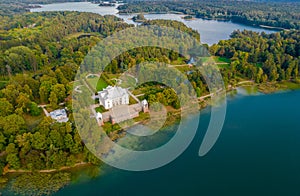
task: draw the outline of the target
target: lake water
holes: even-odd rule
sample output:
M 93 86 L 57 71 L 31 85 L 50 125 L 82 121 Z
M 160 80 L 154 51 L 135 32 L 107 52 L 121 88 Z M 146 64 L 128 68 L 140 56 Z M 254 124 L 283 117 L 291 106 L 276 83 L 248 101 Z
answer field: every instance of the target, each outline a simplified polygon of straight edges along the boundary
M 155 170 L 144 172 L 131 172 L 119 170 L 106 166 L 103 173 L 98 177 L 89 181 L 73 184 L 54 194 L 58 196 L 71 195 L 75 196 L 84 195 L 141 195 L 145 196 L 162 195 L 181 195 L 237 196 L 270 195 L 274 196 L 291 195 L 300 195 L 300 123 L 299 119 L 300 113 L 300 91 L 295 91 L 265 95 L 248 95 L 243 91 L 238 91 L 244 93 L 228 96 L 227 114 L 222 132 L 216 144 L 206 156 L 198 157 L 198 151 L 210 117 L 209 108 L 201 112 L 200 125 L 197 134 L 189 148 L 177 159 L 164 167 Z M 165 131 L 165 137 L 174 135 L 171 131 Z
M 151 196 L 156 195 L 182 195 L 237 196 L 270 195 L 274 196 L 291 195 L 300 195 L 300 101 L 300 91 L 294 91 L 264 95 L 260 94 L 248 95 L 254 89 L 248 90 L 239 89 L 236 94 L 228 95 L 227 113 L 225 123 L 221 134 L 217 142 L 210 152 L 204 157 L 198 157 L 198 151 L 210 118 L 209 107 L 201 112 L 200 125 L 195 138 L 186 151 L 174 161 L 163 167 L 155 170 L 144 172 L 131 172 L 120 170 L 106 166 L 102 170 L 101 175 L 93 179 L 71 184 L 55 194 L 59 196 L 70 195 L 133 195 Z M 202 42 L 212 44 L 224 39 L 228 39 L 231 32 L 236 29 L 246 29 L 250 30 L 272 32 L 267 30 L 226 22 L 197 19 L 190 21 L 183 20 L 180 15 L 168 14 L 163 15 L 154 14 L 145 16 L 149 19 L 169 19 L 181 21 L 200 32 Z M 61 10 L 84 11 L 102 14 L 113 14 L 119 16 L 115 8 L 100 7 L 90 3 L 65 3 L 46 5 L 39 9 L 35 9 L 31 11 L 50 11 Z M 171 138 L 175 133 L 171 130 L 167 130 L 157 135 L 159 143 L 163 139 Z M 133 15 L 120 15 L 126 22 L 133 23 L 130 19 Z M 151 144 L 143 143 L 146 146 Z
M 270 33 L 277 32 L 273 30 L 269 30 L 261 28 L 257 28 L 234 23 L 230 22 L 211 20 L 196 19 L 194 20 L 186 20 L 182 19 L 183 15 L 171 14 L 146 14 L 144 18 L 151 19 L 164 19 L 181 21 L 182 22 L 200 33 L 202 43 L 205 43 L 211 45 L 218 42 L 220 40 L 229 39 L 230 34 L 235 30 L 239 29 L 242 30 L 246 29 L 258 32 L 263 32 Z M 115 15 L 119 17 L 124 19 L 125 22 L 132 24 L 137 24 L 130 20 L 134 15 L 119 15 L 116 7 L 101 7 L 96 4 L 91 3 L 87 2 L 80 2 L 78 3 L 62 3 L 54 4 L 42 5 L 42 8 L 31 9 L 32 12 L 51 11 L 71 11 L 90 12 L 99 14 L 104 15 L 109 15 L 107 14 Z

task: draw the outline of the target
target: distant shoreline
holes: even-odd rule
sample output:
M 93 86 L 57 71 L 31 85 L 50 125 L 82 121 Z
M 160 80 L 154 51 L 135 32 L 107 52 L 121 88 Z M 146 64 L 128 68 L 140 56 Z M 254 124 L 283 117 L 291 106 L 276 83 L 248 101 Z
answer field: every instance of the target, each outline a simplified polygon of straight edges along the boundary
M 142 14 L 146 15 L 159 14 L 163 15 L 166 14 L 170 14 L 181 15 L 181 19 L 189 21 L 198 19 L 214 21 L 225 22 L 229 22 L 233 23 L 250 27 L 254 27 L 262 29 L 279 31 L 283 31 L 283 30 L 287 31 L 290 29 L 285 29 L 280 27 L 276 27 L 264 25 L 258 25 L 241 23 L 241 22 L 232 21 L 231 19 L 221 18 L 217 18 L 201 17 L 197 17 L 193 15 L 188 15 L 181 12 L 174 12 L 171 11 L 167 12 L 143 12 L 131 13 L 119 12 L 116 14 L 121 15 L 135 15 Z M 184 18 L 187 16 L 192 16 L 192 18 Z
M 51 173 L 63 171 L 70 170 L 78 167 L 91 165 L 91 163 L 87 162 L 79 162 L 81 163 L 77 163 L 72 166 L 63 166 L 57 169 L 48 169 L 40 170 L 36 170 L 32 171 L 34 170 L 19 169 L 17 170 L 11 169 L 3 172 L 3 176 L 4 175 L 12 173 L 31 173 L 35 172 L 44 173 Z
M 155 12 L 133 12 L 131 13 L 127 12 L 123 12 L 120 10 L 119 10 L 117 6 L 121 4 L 117 4 L 117 5 L 115 8 L 117 12 L 115 13 L 117 14 L 116 17 L 118 17 L 118 15 L 126 15 L 149 14 L 149 15 L 154 14 L 171 14 L 182 15 L 181 19 L 188 21 L 199 19 L 205 20 L 209 20 L 225 22 L 231 22 L 236 24 L 243 25 L 250 27 L 254 27 L 262 29 L 280 31 L 285 30 L 289 30 L 287 29 L 282 28 L 278 27 L 275 27 L 264 25 L 244 24 L 246 23 L 232 21 L 231 19 L 223 18 L 219 18 L 201 17 L 197 17 L 194 15 L 189 15 L 193 17 L 192 19 L 184 19 L 185 16 L 189 16 L 188 15 L 182 12 L 173 11 Z M 67 4 L 74 3 L 88 3 L 95 4 L 91 2 L 75 1 L 77 2 L 63 2 L 55 3 L 39 4 L 35 4 L 41 6 L 42 8 L 46 5 L 57 4 L 64 4 L 69 3 Z M 39 8 L 32 8 L 35 9 L 41 9 Z M 32 9 L 30 9 L 30 12 L 32 12 Z
M 259 25 L 259 27 L 267 29 L 281 30 L 288 30 L 290 29 L 285 29 L 280 27 L 276 27 L 264 25 Z

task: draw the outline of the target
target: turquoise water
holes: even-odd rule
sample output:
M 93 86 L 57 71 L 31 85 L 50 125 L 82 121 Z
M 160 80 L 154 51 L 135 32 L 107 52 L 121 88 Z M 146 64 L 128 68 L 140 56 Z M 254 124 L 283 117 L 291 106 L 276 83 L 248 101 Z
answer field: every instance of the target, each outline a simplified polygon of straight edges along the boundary
M 243 25 L 230 22 L 211 20 L 196 19 L 194 20 L 186 20 L 182 19 L 183 15 L 171 14 L 146 14 L 144 18 L 151 19 L 158 19 L 175 20 L 183 22 L 186 25 L 198 31 L 201 35 L 201 42 L 211 45 L 218 42 L 221 40 L 229 39 L 230 34 L 235 30 L 239 29 L 242 30 L 246 29 L 247 30 L 251 30 L 257 32 L 261 32 L 263 31 L 267 33 L 272 33 L 277 31 L 260 28 Z M 134 15 L 119 15 L 116 7 L 101 7 L 96 4 L 94 4 L 87 2 L 78 2 L 76 3 L 61 3 L 44 5 L 40 8 L 31 9 L 32 12 L 53 11 L 69 11 L 90 12 L 99 14 L 104 15 L 115 15 L 121 18 L 126 22 L 130 24 L 137 24 L 130 20 Z
M 163 167 L 155 170 L 144 172 L 128 172 L 105 166 L 99 177 L 89 180 L 85 179 L 84 182 L 78 182 L 64 188 L 54 195 L 143 195 L 196 195 L 215 196 L 224 195 L 229 196 L 252 195 L 300 195 L 300 101 L 300 91 L 287 92 L 268 95 L 247 95 L 254 90 L 239 90 L 237 95 L 229 95 L 225 125 L 219 139 L 211 151 L 205 157 L 199 157 L 198 152 L 210 118 L 209 108 L 201 112 L 200 124 L 197 134 L 192 143 L 186 151 L 174 161 Z M 202 20 L 198 19 L 190 21 L 183 20 L 180 15 L 167 14 L 165 15 L 145 15 L 149 19 L 170 19 L 182 21 L 190 27 L 200 32 L 202 42 L 212 44 L 224 39 L 228 39 L 231 32 L 236 29 L 272 32 L 272 31 L 227 22 Z M 102 14 L 114 14 L 122 18 L 129 23 L 134 23 L 129 19 L 133 15 L 118 15 L 116 8 L 105 8 L 89 3 L 65 3 L 46 5 L 41 9 L 35 9 L 31 11 L 46 11 L 67 10 L 92 12 Z M 174 135 L 174 131 L 169 129 L 157 134 L 157 140 L 152 140 L 160 143 L 169 139 Z M 148 148 L 157 144 L 144 141 L 144 148 Z
M 201 112 L 200 123 L 197 134 L 192 143 L 186 151 L 174 161 L 163 167 L 155 170 L 143 172 L 128 172 L 105 166 L 101 175 L 89 181 L 73 184 L 59 191 L 56 195 L 140 195 L 194 195 L 217 196 L 221 195 L 236 196 L 270 195 L 274 196 L 291 195 L 300 195 L 300 101 L 300 91 L 293 91 L 289 92 L 266 95 L 246 95 L 245 93 L 228 96 L 227 114 L 222 132 L 215 146 L 205 157 L 198 157 L 198 151 L 210 117 L 209 108 Z M 165 131 L 163 135 L 167 138 L 174 134 L 170 131 Z

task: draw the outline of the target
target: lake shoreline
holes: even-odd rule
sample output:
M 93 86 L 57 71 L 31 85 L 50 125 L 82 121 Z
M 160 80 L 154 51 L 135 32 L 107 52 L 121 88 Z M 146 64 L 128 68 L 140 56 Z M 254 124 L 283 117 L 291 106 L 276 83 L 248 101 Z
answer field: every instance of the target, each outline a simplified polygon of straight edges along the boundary
M 239 88 L 248 87 L 257 87 L 257 91 L 265 95 L 270 94 L 276 93 L 277 92 L 284 91 L 299 90 L 300 88 L 300 84 L 291 81 L 277 82 L 270 83 L 272 82 L 270 82 L 258 84 L 251 80 L 244 80 L 239 82 L 234 86 L 228 86 L 226 90 L 226 94 L 235 91 Z M 165 123 L 162 128 L 163 128 L 174 125 L 176 122 L 180 121 L 181 117 L 186 117 L 183 115 L 181 115 L 182 109 L 176 109 L 168 107 L 167 108 L 167 113 L 170 114 L 166 120 Z M 198 99 L 199 109 L 198 111 L 200 111 L 208 107 L 208 106 L 212 106 L 212 104 L 209 98 L 215 94 L 211 93 L 197 98 Z M 126 130 L 123 128 L 115 130 L 114 130 L 110 132 L 111 138 L 114 142 L 126 135 Z M 148 119 L 143 119 L 141 120 L 136 122 L 131 126 L 127 126 L 126 129 L 127 129 L 136 125 L 141 124 L 145 124 L 150 120 Z M 291 84 L 295 86 L 291 88 Z
M 158 14 L 165 15 L 170 14 L 181 15 L 181 18 L 184 20 L 191 21 L 189 20 L 194 20 L 198 19 L 215 21 L 222 22 L 231 22 L 237 24 L 246 26 L 251 27 L 262 29 L 280 31 L 287 30 L 291 30 L 279 27 L 274 26 L 260 25 L 251 24 L 233 21 L 232 19 L 224 18 L 219 18 L 205 17 L 201 17 L 194 15 L 189 15 L 182 12 L 169 11 L 167 12 L 131 12 L 133 13 L 118 12 L 117 14 L 121 16 L 124 15 L 136 15 L 140 14 L 149 15 L 154 15 Z M 191 16 L 193 18 L 184 18 L 187 16 Z
M 19 169 L 17 170 L 11 169 L 4 172 L 4 175 L 12 173 L 32 173 L 36 172 L 43 173 L 52 173 L 57 172 L 70 170 L 75 168 L 80 167 L 91 165 L 93 163 L 85 162 L 79 162 L 81 163 L 77 163 L 72 166 L 64 166 L 57 169 L 51 169 L 35 170 L 34 171 L 32 170 Z
M 245 29 L 260 33 L 264 32 L 268 34 L 277 32 L 279 30 L 262 28 L 258 26 L 243 24 L 227 20 L 212 19 L 196 17 L 192 15 L 191 16 L 195 17 L 191 20 L 187 19 L 181 19 L 188 14 L 186 14 L 179 12 L 170 11 L 168 12 L 139 12 L 147 15 L 146 19 L 150 20 L 157 19 L 170 20 L 174 20 L 182 22 L 189 27 L 197 31 L 201 34 L 201 42 L 210 45 L 216 44 L 221 40 L 225 40 L 230 39 L 230 35 L 233 31 L 238 29 L 243 30 Z M 44 4 L 42 8 L 35 9 L 31 9 L 30 12 L 56 11 L 68 11 L 89 12 L 98 14 L 103 16 L 106 15 L 113 15 L 117 17 L 123 19 L 124 23 L 138 25 L 128 18 L 133 16 L 139 13 L 121 13 L 118 9 L 114 8 L 109 9 L 105 9 L 92 3 L 80 2 L 72 4 L 73 3 Z M 222 31 L 216 29 L 223 29 Z M 210 20 L 212 22 L 206 22 Z M 211 33 L 213 30 L 214 34 Z
M 280 27 L 276 27 L 264 25 L 260 25 L 250 24 L 239 22 L 234 21 L 230 19 L 224 18 L 216 18 L 202 17 L 198 17 L 195 15 L 189 15 L 182 12 L 174 12 L 170 11 L 168 12 L 141 12 L 133 13 L 118 12 L 117 14 L 120 16 L 125 16 L 142 14 L 147 15 L 158 15 L 156 14 L 164 15 L 171 14 L 180 15 L 182 20 L 190 21 L 198 19 L 206 20 L 210 21 L 227 22 L 231 22 L 235 24 L 243 25 L 245 26 L 252 27 L 260 29 L 270 30 L 281 31 L 286 31 L 290 29 L 285 29 Z M 184 18 L 187 16 L 191 16 L 193 18 Z
M 288 30 L 290 29 L 285 29 L 280 27 L 276 27 L 264 25 L 257 25 L 259 26 L 252 24 L 252 25 L 244 23 L 232 21 L 231 19 L 223 18 L 216 18 L 202 17 L 198 17 L 195 15 L 189 15 L 182 12 L 171 11 L 165 12 L 134 12 L 130 13 L 126 12 L 120 12 L 120 9 L 119 11 L 118 6 L 115 6 L 117 12 L 116 14 L 120 16 L 143 14 L 147 14 L 152 15 L 159 14 L 164 15 L 169 14 L 182 15 L 181 19 L 189 21 L 199 19 L 216 21 L 225 22 L 231 22 L 236 24 L 243 25 L 251 27 L 262 28 L 260 29 L 275 30 L 279 31 L 284 30 Z M 32 12 L 32 9 L 39 9 L 46 5 L 56 4 L 75 3 L 83 3 L 81 2 L 63 2 L 59 3 L 54 3 L 38 4 L 34 4 L 39 7 L 35 7 L 31 8 L 29 12 Z M 187 16 L 191 16 L 194 18 L 189 19 L 183 18 Z M 138 23 L 141 21 L 133 21 Z M 88 3 L 95 4 L 91 2 L 90 2 Z
M 200 118 L 202 128 L 198 129 L 193 142 L 184 153 L 170 164 L 156 170 L 149 172 L 123 172 L 122 170 L 112 169 L 106 174 L 100 174 L 99 178 L 95 179 L 91 183 L 79 184 L 74 187 L 63 189 L 58 195 L 60 196 L 75 193 L 81 189 L 83 194 L 86 190 L 95 189 L 92 193 L 95 195 L 116 195 L 120 192 L 115 187 L 125 192 L 126 195 L 134 195 L 136 189 L 132 191 L 131 185 L 139 182 L 143 179 L 139 186 L 141 192 L 158 177 L 164 182 L 169 180 L 173 184 L 183 177 L 182 179 L 189 179 L 190 175 L 194 175 L 205 184 L 200 186 L 203 195 L 222 195 L 222 191 L 227 190 L 236 193 L 236 195 L 243 195 L 249 178 L 256 183 L 254 187 L 253 194 L 257 194 L 261 193 L 261 187 L 266 187 L 272 192 L 274 185 L 273 181 L 269 182 L 269 175 L 265 176 L 263 172 L 266 171 L 280 170 L 274 176 L 275 180 L 284 183 L 287 179 L 290 184 L 299 177 L 298 174 L 291 176 L 295 171 L 300 162 L 297 138 L 299 138 L 298 125 L 295 130 L 291 127 L 287 126 L 292 121 L 282 119 L 282 116 L 289 115 L 288 111 L 293 107 L 299 107 L 299 102 L 295 103 L 296 98 L 300 96 L 299 91 L 295 94 L 293 90 L 286 93 L 276 93 L 260 96 L 250 96 L 242 94 L 235 94 L 229 97 L 228 103 L 229 107 L 224 128 L 219 139 L 210 153 L 204 157 L 198 157 L 197 153 L 208 123 L 210 118 L 208 110 L 205 110 Z M 188 182 L 184 184 L 179 182 L 183 187 L 177 184 L 178 188 L 174 190 L 174 195 L 184 195 L 188 189 L 191 190 L 188 194 L 199 193 L 199 184 L 192 185 Z M 151 194 L 155 194 L 156 190 L 161 190 L 162 195 L 168 195 L 175 189 L 172 187 L 166 188 L 165 183 L 159 183 L 155 186 L 155 190 L 150 190 Z M 213 181 L 218 180 L 217 183 L 223 185 L 225 178 L 229 180 L 220 190 L 216 189 L 214 193 L 209 185 L 211 181 L 206 181 L 207 177 L 213 175 Z M 289 106 L 283 106 L 281 115 L 277 113 L 277 106 L 283 101 L 290 101 L 282 104 Z M 298 118 L 295 112 L 286 117 L 294 122 Z M 272 118 L 275 121 L 265 126 L 265 116 Z M 283 158 L 291 158 L 296 157 L 292 165 Z M 293 185 L 290 190 L 295 190 L 293 193 L 297 192 L 297 186 Z M 255 166 L 255 169 L 248 171 L 244 174 L 245 169 L 251 168 Z M 260 160 L 254 159 L 260 151 Z M 284 153 L 289 149 L 293 150 L 292 153 Z M 286 145 L 282 145 L 282 140 L 287 141 Z M 266 145 L 266 141 L 272 142 L 271 145 Z M 276 192 L 285 190 L 280 188 Z M 237 155 L 232 157 L 228 155 Z M 272 159 L 273 155 L 276 160 Z M 294 95 L 298 95 L 295 99 Z M 271 126 L 274 122 L 275 126 Z M 288 167 L 280 167 L 283 165 Z
M 16 175 L 20 175 L 29 173 L 33 173 L 37 172 L 42 173 L 52 173 L 67 172 L 72 173 L 74 169 L 80 172 L 80 171 L 84 171 L 84 168 L 91 168 L 94 166 L 96 166 L 100 168 L 103 168 L 104 164 L 97 165 L 93 165 L 95 164 L 84 162 L 80 162 L 82 163 L 78 163 L 73 166 L 65 166 L 58 169 L 41 170 L 37 171 L 21 170 L 11 170 L 7 172 L 5 176 L 3 176 L 4 181 L 5 179 L 11 181 L 8 179 L 15 178 L 12 176 Z M 234 86 L 229 86 L 226 92 L 233 92 L 239 88 L 242 87 L 257 87 L 262 84 L 259 84 L 252 82 L 254 81 L 249 80 L 243 80 L 245 81 L 241 81 Z M 176 113 L 166 120 L 164 127 L 173 126 L 171 125 L 177 124 L 175 123 L 181 120 L 180 108 L 179 110 L 178 108 L 177 113 Z M 208 95 L 204 95 L 200 97 L 204 97 L 202 101 L 199 102 L 199 106 L 200 110 L 206 109 L 207 107 L 211 105 L 211 103 Z M 259 92 L 262 92 L 264 95 L 271 94 L 278 92 L 282 90 L 285 91 L 294 90 L 296 89 L 286 88 L 278 88 L 274 91 L 262 91 L 258 88 Z M 147 122 L 146 121 L 141 121 L 138 123 L 142 124 Z M 300 88 L 300 84 L 297 84 L 298 88 L 299 90 Z M 102 174 L 99 174 L 100 179 Z M 126 130 L 122 131 L 120 132 L 126 132 Z M 119 138 L 114 139 L 117 140 L 121 138 Z M 8 183 L 6 182 L 8 181 L 4 182 L 2 183 Z M 191 115 L 193 114 L 188 114 Z

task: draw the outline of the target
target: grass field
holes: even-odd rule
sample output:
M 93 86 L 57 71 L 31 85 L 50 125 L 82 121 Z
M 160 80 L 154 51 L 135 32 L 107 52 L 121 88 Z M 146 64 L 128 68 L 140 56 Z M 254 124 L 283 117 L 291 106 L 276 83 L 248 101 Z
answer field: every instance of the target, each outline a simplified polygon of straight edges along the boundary
M 132 77 L 127 75 L 113 74 L 107 74 L 110 79 L 113 83 L 114 85 L 115 81 L 114 79 L 118 79 L 122 80 L 120 86 L 124 88 L 128 88 L 130 87 L 134 88 L 136 84 L 136 82 L 135 78 Z M 90 76 L 92 77 L 88 77 L 86 80 L 90 85 L 92 87 L 96 87 L 97 92 L 102 90 L 108 86 L 107 82 L 102 78 L 100 76 L 100 80 L 97 76 Z
M 102 78 L 94 77 L 90 77 L 86 79 L 89 84 L 93 87 L 96 87 L 96 90 L 99 91 L 103 90 L 104 87 L 105 89 L 108 85 Z
M 104 106 L 100 105 L 99 107 L 95 108 L 96 112 L 100 112 L 101 113 L 109 111 L 105 109 Z
M 228 64 L 218 64 L 218 67 L 221 68 L 226 68 L 226 69 L 230 68 L 230 65 Z
M 188 65 L 184 66 L 177 66 L 176 69 L 178 69 L 180 72 L 185 73 L 188 71 L 192 70 L 191 69 Z
M 122 82 L 120 86 L 123 88 L 130 88 L 128 87 L 134 88 L 136 86 L 136 82 L 135 78 L 131 77 L 127 75 L 123 75 L 119 78 L 123 81 Z
M 73 85 L 73 88 L 78 87 L 76 86 L 84 85 L 79 81 L 74 81 L 70 83 Z
M 300 89 L 300 84 L 298 83 L 293 82 L 289 81 L 282 81 L 284 82 L 279 82 L 279 83 L 283 88 L 291 90 L 296 90 Z
M 136 104 L 137 102 L 131 95 L 129 98 L 129 105 Z
M 120 74 L 106 73 L 106 74 L 110 79 L 117 78 L 118 78 L 122 75 Z
M 77 37 L 84 36 L 98 36 L 96 37 L 102 36 L 100 34 L 96 33 L 88 33 L 78 32 L 76 33 L 75 33 L 65 36 L 66 39 L 79 38 Z
M 174 65 L 178 65 L 187 64 L 185 62 L 185 58 L 179 57 L 178 58 L 178 59 L 174 61 L 173 61 L 169 64 Z
M 44 112 L 42 111 L 41 110 L 41 115 L 37 116 L 33 116 L 26 114 L 23 115 L 23 117 L 25 121 L 27 126 L 30 130 L 36 127 L 37 127 L 38 124 L 42 121 L 45 116 Z
M 223 57 L 213 56 L 215 57 L 213 57 L 215 62 L 218 63 L 229 63 L 232 61 L 230 59 Z
M 210 60 L 212 59 L 209 57 L 200 57 L 199 60 L 201 60 L 202 63 L 205 63 L 209 61 Z

